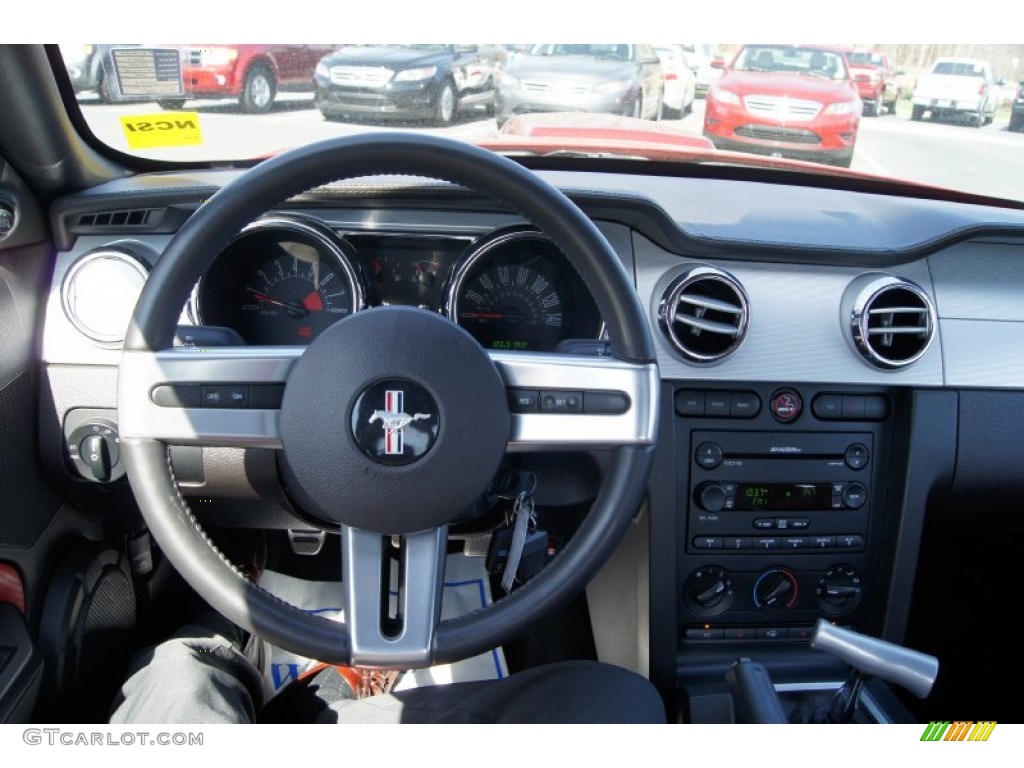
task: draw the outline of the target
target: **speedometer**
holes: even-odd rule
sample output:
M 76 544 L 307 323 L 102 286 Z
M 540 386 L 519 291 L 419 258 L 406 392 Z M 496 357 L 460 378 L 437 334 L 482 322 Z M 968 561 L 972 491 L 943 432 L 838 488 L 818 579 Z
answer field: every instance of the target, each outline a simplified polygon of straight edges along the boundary
M 447 291 L 447 310 L 449 317 L 467 330 L 486 348 L 513 351 L 552 351 L 563 339 L 577 335 L 594 337 L 599 325 L 596 310 L 576 275 L 559 249 L 548 239 L 534 230 L 521 229 L 503 232 L 475 246 L 457 267 Z
M 493 266 L 479 273 L 465 284 L 456 313 L 456 320 L 488 348 L 516 350 L 541 349 L 552 348 L 560 340 L 565 308 L 557 288 L 543 273 L 543 266 L 532 259 L 518 264 Z
M 364 293 L 346 243 L 322 225 L 295 217 L 275 217 L 251 224 L 219 256 L 199 285 L 197 306 L 200 322 L 234 328 L 250 344 L 283 345 L 307 344 L 333 323 L 363 307 Z

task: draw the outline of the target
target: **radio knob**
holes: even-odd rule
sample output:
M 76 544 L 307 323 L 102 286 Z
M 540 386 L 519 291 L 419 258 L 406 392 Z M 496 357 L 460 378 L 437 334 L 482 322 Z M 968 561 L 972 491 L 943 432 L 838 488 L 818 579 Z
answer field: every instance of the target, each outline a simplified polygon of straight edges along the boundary
M 771 569 L 762 573 L 755 584 L 753 598 L 755 604 L 759 609 L 774 612 L 782 612 L 792 608 L 796 602 L 799 591 L 796 576 L 788 570 L 780 567 Z
M 702 509 L 709 512 L 718 512 L 725 508 L 728 499 L 728 495 L 723 487 L 717 484 L 708 484 L 703 487 L 700 494 L 699 503 Z
M 846 485 L 842 493 L 842 501 L 847 508 L 854 509 L 858 509 L 863 506 L 866 500 L 867 491 L 862 483 L 852 482 Z
M 838 565 L 830 568 L 820 578 L 816 590 L 816 594 L 819 606 L 828 614 L 837 614 L 850 611 L 859 603 L 862 592 L 861 576 L 853 567 L 846 565 Z
M 732 579 L 728 572 L 718 566 L 707 566 L 691 573 L 684 584 L 683 591 L 684 600 L 690 609 L 699 615 L 707 617 L 717 615 L 727 610 L 732 603 L 733 596 L 732 587 Z

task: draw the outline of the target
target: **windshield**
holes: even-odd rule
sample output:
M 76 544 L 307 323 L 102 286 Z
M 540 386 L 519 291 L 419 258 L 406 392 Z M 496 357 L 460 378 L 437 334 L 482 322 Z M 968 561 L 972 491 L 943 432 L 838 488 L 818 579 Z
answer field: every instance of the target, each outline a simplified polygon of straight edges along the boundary
M 145 158 L 188 164 L 252 162 L 322 138 L 381 130 L 410 130 L 454 137 L 512 155 L 559 155 L 598 160 L 609 157 L 705 164 L 747 165 L 835 174 L 849 171 L 1022 202 L 1024 107 L 1017 80 L 1024 78 L 1024 45 L 944 44 L 882 44 L 604 43 L 493 43 L 480 36 L 459 42 L 386 44 L 355 40 L 348 43 L 287 44 L 71 42 L 59 46 L 60 77 L 67 78 L 70 108 L 79 109 L 94 137 L 114 150 Z M 940 75 L 971 76 L 973 85 L 955 95 L 933 80 Z
M 846 67 L 845 58 L 841 52 L 815 48 L 780 46 L 748 46 L 743 48 L 737 56 L 733 66 L 736 70 L 745 71 L 771 72 L 817 76 L 837 80 L 845 80 L 849 77 Z
M 982 64 L 978 62 L 948 61 L 941 61 L 936 63 L 932 71 L 934 74 L 943 75 L 949 75 L 969 77 L 984 77 L 984 68 Z
M 539 56 L 582 56 L 625 61 L 630 60 L 632 46 L 624 44 L 541 44 L 533 46 L 530 50 L 530 55 Z
M 882 66 L 884 62 L 882 55 L 878 53 L 874 53 L 855 51 L 846 53 L 848 63 L 852 66 L 866 66 L 875 67 Z

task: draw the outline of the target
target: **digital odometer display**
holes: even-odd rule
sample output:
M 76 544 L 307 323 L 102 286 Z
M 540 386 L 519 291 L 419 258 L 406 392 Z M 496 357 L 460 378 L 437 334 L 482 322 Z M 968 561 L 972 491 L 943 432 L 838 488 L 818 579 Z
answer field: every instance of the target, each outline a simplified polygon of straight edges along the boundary
M 742 511 L 806 511 L 831 509 L 832 494 L 832 483 L 802 483 L 798 484 L 766 483 L 755 484 L 739 483 L 734 496 L 734 509 Z

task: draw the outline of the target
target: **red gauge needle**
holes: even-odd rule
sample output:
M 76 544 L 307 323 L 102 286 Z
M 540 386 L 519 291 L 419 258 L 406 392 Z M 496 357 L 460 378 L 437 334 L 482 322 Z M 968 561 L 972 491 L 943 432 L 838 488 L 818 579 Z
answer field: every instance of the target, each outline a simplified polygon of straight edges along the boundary
M 256 300 L 286 308 L 290 308 L 290 305 L 282 301 L 276 300 L 257 292 L 253 291 L 253 295 Z
M 460 317 L 468 319 L 504 319 L 505 313 L 486 312 L 462 312 Z

